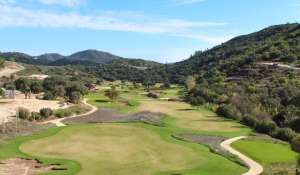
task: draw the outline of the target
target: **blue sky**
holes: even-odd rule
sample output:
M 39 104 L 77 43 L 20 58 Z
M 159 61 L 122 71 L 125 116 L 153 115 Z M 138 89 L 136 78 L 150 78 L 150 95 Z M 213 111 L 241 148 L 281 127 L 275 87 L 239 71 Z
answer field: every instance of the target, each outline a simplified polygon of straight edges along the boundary
M 300 0 L 0 0 L 0 51 L 19 51 L 34 55 L 56 52 L 66 55 L 85 49 L 96 49 L 110 52 L 124 57 L 149 59 L 165 63 L 179 61 L 188 57 L 197 50 L 204 50 L 226 41 L 235 36 L 250 33 L 271 25 L 286 23 L 300 22 Z

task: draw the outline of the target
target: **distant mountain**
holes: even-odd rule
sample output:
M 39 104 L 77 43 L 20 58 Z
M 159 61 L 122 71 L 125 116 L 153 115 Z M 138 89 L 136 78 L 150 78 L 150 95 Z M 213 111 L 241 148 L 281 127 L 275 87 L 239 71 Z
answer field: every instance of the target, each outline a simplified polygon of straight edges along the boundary
M 116 60 L 120 60 L 124 58 L 111 54 L 110 53 L 96 50 L 86 50 L 84 51 L 78 52 L 73 54 L 69 56 L 64 56 L 57 53 L 49 53 L 38 56 L 31 56 L 27 54 L 16 52 L 0 52 L 0 57 L 2 57 L 8 60 L 24 63 L 28 64 L 43 65 L 54 65 L 58 66 L 63 65 L 82 64 L 86 65 L 95 64 L 107 64 L 111 63 Z
M 91 62 L 95 63 L 104 64 L 110 63 L 115 60 L 117 60 L 123 58 L 109 53 L 108 52 L 104 52 L 95 50 L 87 50 L 79 52 L 78 52 L 71 55 L 65 58 L 68 60 L 73 61 L 84 61 Z
M 81 51 L 73 54 L 69 56 L 64 56 L 60 54 L 56 53 L 51 53 L 43 54 L 39 56 L 31 56 L 27 54 L 16 52 L 8 52 L 0 53 L 0 57 L 13 61 L 27 64 L 40 65 L 56 66 L 73 65 L 84 65 L 89 66 L 101 64 L 113 64 L 114 66 L 118 65 L 127 67 L 126 66 L 138 69 L 146 69 L 149 67 L 161 65 L 161 64 L 153 61 L 149 61 L 141 59 L 135 59 L 125 58 L 111 54 L 111 53 L 95 50 L 84 50 L 86 51 Z
M 33 59 L 33 57 L 27 54 L 18 52 L 0 52 L 0 57 L 1 57 L 9 61 L 19 62 L 24 63 L 31 64 L 35 64 L 37 63 L 36 60 Z

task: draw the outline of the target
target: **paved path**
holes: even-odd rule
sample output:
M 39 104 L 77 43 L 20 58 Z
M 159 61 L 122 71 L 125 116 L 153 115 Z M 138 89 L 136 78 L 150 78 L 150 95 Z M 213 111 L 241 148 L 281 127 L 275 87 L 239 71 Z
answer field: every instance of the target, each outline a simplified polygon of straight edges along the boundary
M 99 109 L 94 106 L 87 103 L 87 99 L 84 99 L 83 102 L 86 105 L 90 106 L 93 109 L 88 112 L 84 114 L 76 115 L 69 117 L 61 118 L 48 121 L 41 123 L 44 124 L 50 124 L 48 123 L 54 124 L 58 127 L 62 127 L 66 126 L 62 121 L 66 119 L 68 119 L 78 117 L 85 116 L 93 113 L 97 111 Z
M 259 175 L 263 173 L 263 167 L 258 163 L 248 157 L 231 147 L 231 144 L 239 140 L 247 138 L 246 136 L 240 136 L 242 137 L 237 137 L 226 140 L 225 141 L 221 143 L 221 147 L 223 148 L 232 154 L 237 156 L 238 157 L 243 161 L 246 163 L 250 170 L 242 175 Z

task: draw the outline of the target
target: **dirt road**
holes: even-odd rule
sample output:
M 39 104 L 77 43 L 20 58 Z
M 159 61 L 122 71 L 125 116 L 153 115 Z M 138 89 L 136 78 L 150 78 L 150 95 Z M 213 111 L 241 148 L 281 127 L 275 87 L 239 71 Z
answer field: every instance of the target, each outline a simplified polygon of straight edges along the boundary
M 94 106 L 87 103 L 87 99 L 85 99 L 84 98 L 83 103 L 86 105 L 91 107 L 93 109 L 88 112 L 84 114 L 77 115 L 69 117 L 61 118 L 57 119 L 44 122 L 41 124 L 54 124 L 58 127 L 61 127 L 66 126 L 62 121 L 66 119 L 68 119 L 78 117 L 85 116 L 93 113 L 97 111 L 99 109 Z
M 232 154 L 237 156 L 238 157 L 243 161 L 246 163 L 250 170 L 242 175 L 259 175 L 263 173 L 263 167 L 258 163 L 231 147 L 231 144 L 239 140 L 247 138 L 248 137 L 242 136 L 241 137 L 237 137 L 226 140 L 225 141 L 221 143 L 221 147 L 223 148 Z

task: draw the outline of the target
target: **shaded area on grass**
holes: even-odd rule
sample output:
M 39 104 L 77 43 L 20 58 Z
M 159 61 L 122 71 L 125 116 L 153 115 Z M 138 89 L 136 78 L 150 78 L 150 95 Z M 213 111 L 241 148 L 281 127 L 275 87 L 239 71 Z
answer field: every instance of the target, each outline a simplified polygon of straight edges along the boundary
M 217 136 L 195 135 L 197 134 L 179 134 L 175 135 L 172 135 L 174 138 L 185 141 L 193 142 L 207 146 L 210 150 L 212 152 L 222 156 L 242 166 L 247 167 L 247 165 L 241 160 L 237 157 L 229 153 L 225 150 L 222 148 L 220 144 L 227 139 L 228 139 L 227 137 Z

